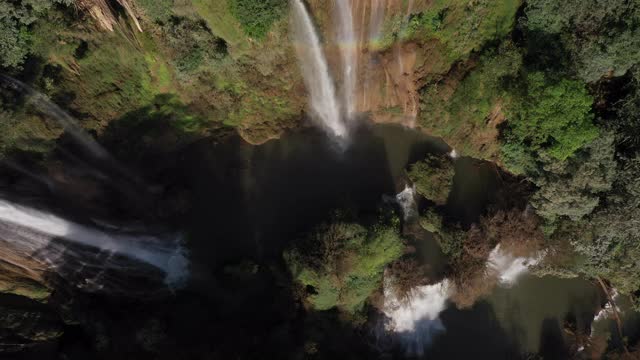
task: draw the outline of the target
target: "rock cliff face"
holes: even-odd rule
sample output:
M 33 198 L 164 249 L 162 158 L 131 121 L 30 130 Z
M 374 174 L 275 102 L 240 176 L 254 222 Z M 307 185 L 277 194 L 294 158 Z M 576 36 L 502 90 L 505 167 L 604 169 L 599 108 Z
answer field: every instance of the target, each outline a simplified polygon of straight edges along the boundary
M 488 42 L 500 40 L 511 31 L 520 2 L 515 0 L 498 3 L 485 2 L 443 1 L 355 0 L 351 3 L 351 36 L 344 36 L 344 19 L 338 15 L 345 10 L 338 7 L 336 2 L 309 1 L 309 6 L 323 37 L 327 56 L 333 76 L 343 97 L 349 87 L 345 65 L 354 67 L 353 99 L 356 112 L 369 115 L 374 122 L 394 122 L 418 128 L 430 135 L 440 136 L 464 154 L 499 161 L 497 150 L 498 126 L 504 119 L 500 99 L 492 99 L 491 109 L 482 114 L 486 121 L 468 128 L 468 123 L 458 124 L 457 115 L 440 111 L 440 107 L 433 104 L 449 102 L 460 84 L 477 65 L 476 56 Z M 350 58 L 353 64 L 346 64 L 345 58 Z
M 410 42 L 394 41 L 392 32 L 395 25 L 399 31 L 409 26 L 409 16 L 416 10 L 415 3 L 395 0 L 356 0 L 351 2 L 350 36 L 343 40 L 337 33 L 343 24 L 339 12 L 344 10 L 337 7 L 335 2 L 310 2 L 311 9 L 325 38 L 325 50 L 335 78 L 339 86 L 339 91 L 345 92 L 345 68 L 344 57 L 345 51 L 353 59 L 355 84 L 352 96 L 356 113 L 369 113 L 374 122 L 397 122 L 413 127 L 419 108 L 417 65 L 419 47 Z
M 45 276 L 47 268 L 42 262 L 33 258 L 30 253 L 26 253 L 17 249 L 13 244 L 20 240 L 15 238 L 0 239 L 0 293 L 7 293 L 24 296 L 34 300 L 40 301 L 48 298 L 51 293 L 50 284 L 45 280 Z
M 104 1 L 88 0 L 79 3 L 79 10 L 72 16 L 69 9 L 52 11 L 55 20 L 42 20 L 33 30 L 42 69 L 32 84 L 82 120 L 83 126 L 101 136 L 111 123 L 131 117 L 168 117 L 175 128 L 192 135 L 207 136 L 228 130 L 237 131 L 248 143 L 259 144 L 278 137 L 286 130 L 300 125 L 308 100 L 290 37 L 290 16 L 286 0 L 259 37 L 247 31 L 242 19 L 232 12 L 232 0 L 179 2 L 119 1 L 109 8 Z M 466 139 L 432 130 L 447 120 L 430 111 L 432 106 L 424 104 L 424 93 L 444 82 L 455 85 L 465 73 L 451 70 L 471 68 L 464 65 L 489 42 L 500 40 L 511 31 L 520 0 L 492 1 L 394 0 L 350 0 L 349 38 L 344 36 L 341 2 L 312 0 L 306 2 L 320 34 L 332 75 L 342 96 L 349 92 L 354 113 L 368 114 L 375 122 L 395 122 L 423 129 L 430 134 L 443 137 L 446 141 L 462 143 Z M 36 141 L 45 152 L 60 134 L 41 116 L 29 114 L 19 124 L 19 130 L 8 129 L 0 142 L 0 151 L 5 152 L 15 147 L 31 149 Z M 354 62 L 352 72 L 345 71 L 345 55 Z

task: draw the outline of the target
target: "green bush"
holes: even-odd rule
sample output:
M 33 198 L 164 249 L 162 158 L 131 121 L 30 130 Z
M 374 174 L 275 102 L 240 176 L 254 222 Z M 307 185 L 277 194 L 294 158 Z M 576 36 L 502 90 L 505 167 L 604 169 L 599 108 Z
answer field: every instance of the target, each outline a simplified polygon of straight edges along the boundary
M 566 223 L 563 229 L 554 234 L 554 238 L 571 243 L 580 256 L 575 261 L 574 270 L 591 277 L 600 276 L 610 281 L 614 287 L 623 293 L 628 294 L 638 293 L 640 289 L 640 238 L 640 184 L 637 180 L 640 176 L 640 159 L 636 153 L 635 157 L 622 159 L 622 169 L 619 173 L 610 193 L 606 197 L 607 206 L 599 208 L 591 215 L 580 222 Z
M 532 151 L 545 153 L 558 160 L 565 160 L 598 136 L 598 129 L 593 123 L 593 115 L 591 111 L 593 99 L 582 82 L 564 79 L 553 82 L 541 72 L 529 73 L 526 79 L 526 88 L 523 95 L 515 97 L 511 103 L 507 143 L 523 144 Z
M 616 132 L 617 138 L 617 142 L 620 147 L 632 152 L 640 150 L 640 137 L 637 135 L 640 134 L 640 79 L 636 70 L 624 90 L 629 93 L 614 105 L 615 116 L 612 120 L 606 121 L 605 126 Z
M 614 136 L 610 133 L 603 133 L 573 157 L 564 161 L 558 161 L 543 155 L 541 159 L 543 171 L 538 174 L 530 174 L 530 179 L 540 188 L 532 197 L 531 202 L 539 215 L 549 222 L 553 222 L 562 217 L 567 217 L 573 220 L 578 220 L 591 213 L 600 202 L 600 196 L 611 189 L 614 180 L 616 176 L 616 163 L 614 157 Z
M 465 0 L 437 0 L 431 1 L 428 8 L 419 13 L 411 15 L 407 22 L 404 14 L 393 17 L 384 24 L 382 38 L 377 47 L 381 49 L 390 47 L 395 40 L 406 41 L 424 41 L 431 42 L 437 39 L 437 48 L 430 52 L 432 56 L 441 57 L 437 68 L 446 71 L 456 61 L 465 60 L 472 52 L 481 50 L 486 43 L 501 40 L 512 31 L 517 10 L 522 0 L 504 0 L 500 1 L 484 0 L 469 1 Z
M 420 215 L 419 224 L 420 222 L 421 227 L 430 232 L 435 234 L 439 234 L 443 228 L 443 220 L 442 216 L 432 209 L 428 209 L 425 213 Z
M 517 80 L 522 62 L 522 56 L 519 49 L 510 41 L 506 41 L 500 47 L 489 49 L 482 54 L 477 65 L 457 83 L 452 81 L 455 87 L 453 94 L 449 90 L 451 86 L 447 83 L 427 87 L 421 98 L 420 124 L 429 130 L 432 135 L 444 137 L 460 153 L 467 156 L 489 159 L 496 159 L 499 152 L 497 124 L 488 121 L 492 116 L 501 117 L 504 100 L 508 95 L 506 84 L 510 84 Z
M 287 8 L 287 0 L 228 0 L 231 13 L 239 21 L 246 35 L 260 39 L 265 37 L 273 24 L 284 15 Z
M 7 67 L 19 67 L 30 52 L 32 37 L 30 26 L 46 13 L 54 4 L 58 3 L 66 5 L 70 5 L 72 0 L 18 0 L 16 1 L 4 1 L 0 2 L 0 66 Z
M 131 129 L 146 125 L 153 127 L 158 125 L 162 122 L 183 133 L 192 133 L 202 131 L 209 124 L 208 120 L 194 113 L 187 105 L 183 104 L 177 96 L 173 94 L 162 94 L 155 97 L 151 104 L 139 109 L 126 114 L 125 116 L 114 123 L 115 127 L 123 127 Z
M 531 49 L 534 54 L 545 54 L 544 48 L 556 45 L 544 39 L 554 39 L 570 54 L 570 60 L 565 65 L 573 67 L 575 72 L 585 81 L 594 82 L 607 75 L 620 76 L 640 61 L 640 14 L 640 1 L 618 0 L 603 1 L 597 0 L 528 0 L 526 8 L 525 34 L 535 43 Z M 537 63 L 538 59 L 535 57 L 530 60 Z
M 503 166 L 512 173 L 516 175 L 534 174 L 537 170 L 537 164 L 534 156 L 524 144 L 518 143 L 506 143 L 501 146 L 501 158 Z
M 408 176 L 415 185 L 416 191 L 427 199 L 441 205 L 446 203 L 453 183 L 453 178 L 455 174 L 453 163 L 448 157 L 430 154 L 423 160 L 412 164 L 408 172 Z
M 172 16 L 168 19 L 167 23 L 162 29 L 166 41 L 174 54 L 174 63 L 176 68 L 179 72 L 187 74 L 192 73 L 204 66 L 212 66 L 215 61 L 224 58 L 227 54 L 227 46 L 224 40 L 213 35 L 204 21 L 198 21 L 183 17 Z
M 358 223 L 338 222 L 321 225 L 309 236 L 283 255 L 296 281 L 308 288 L 312 288 L 307 300 L 316 310 L 326 310 L 336 307 L 343 311 L 353 314 L 361 310 L 367 298 L 380 286 L 384 268 L 402 255 L 404 246 L 396 228 L 390 225 L 380 224 L 367 228 Z
M 173 0 L 136 0 L 136 4 L 141 6 L 149 18 L 154 21 L 161 23 L 167 21 L 171 16 L 173 12 Z

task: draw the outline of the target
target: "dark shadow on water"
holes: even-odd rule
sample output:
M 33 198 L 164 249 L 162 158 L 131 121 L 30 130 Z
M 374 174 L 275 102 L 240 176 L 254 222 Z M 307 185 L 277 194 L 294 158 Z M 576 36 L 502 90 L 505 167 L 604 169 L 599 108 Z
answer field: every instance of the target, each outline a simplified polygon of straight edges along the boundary
M 320 222 L 327 220 L 337 208 L 365 215 L 375 214 L 384 195 L 394 196 L 404 185 L 404 168 L 431 152 L 444 153 L 449 149 L 439 141 L 400 126 L 360 126 L 350 147 L 341 152 L 319 129 L 302 129 L 259 146 L 248 145 L 238 137 L 229 137 L 225 141 L 203 140 L 175 151 L 132 155 L 143 162 L 154 158 L 153 166 L 123 160 L 129 168 L 150 168 L 155 181 L 164 180 L 158 197 L 178 193 L 178 199 L 188 204 L 187 210 L 167 217 L 167 227 L 184 229 L 195 277 L 188 288 L 161 298 L 152 296 L 154 287 L 161 286 L 162 274 L 155 269 L 143 267 L 124 275 L 117 272 L 104 276 L 148 295 L 137 300 L 92 295 L 77 297 L 62 293 L 55 298 L 73 316 L 59 346 L 68 359 L 105 358 L 136 359 L 267 358 L 290 359 L 312 358 L 317 350 L 327 358 L 372 358 L 363 336 L 350 323 L 333 312 L 306 311 L 295 299 L 289 274 L 282 260 L 282 251 Z M 503 329 L 490 302 L 480 302 L 470 310 L 459 311 L 450 306 L 441 316 L 445 329 L 424 356 L 430 359 L 511 359 L 520 357 L 519 335 Z M 466 225 L 481 215 L 498 183 L 495 169 L 471 159 L 457 159 L 454 188 L 445 210 Z M 99 273 L 100 261 L 112 261 L 124 267 L 133 266 L 126 259 L 114 258 L 79 247 L 72 247 L 63 268 L 69 282 L 81 282 L 85 276 Z M 435 241 L 419 238 L 418 252 L 427 263 L 435 264 L 433 257 L 442 258 Z M 552 325 L 545 325 L 543 347 L 554 352 L 558 342 Z M 85 252 L 96 259 L 95 266 L 77 260 Z M 125 154 L 126 144 L 116 142 Z M 58 246 L 64 241 L 56 239 L 51 246 Z M 404 353 L 398 352 L 394 358 L 404 358 Z M 159 208 L 168 203 L 157 202 Z
M 541 340 L 539 348 L 539 352 L 545 360 L 555 360 L 566 359 L 568 355 L 564 339 L 562 335 L 562 330 L 558 319 L 550 318 L 543 321 L 541 336 Z
M 429 359 L 517 359 L 520 355 L 519 348 L 513 341 L 510 335 L 505 332 L 497 320 L 493 307 L 485 302 L 479 302 L 470 310 L 458 310 L 452 305 L 440 315 L 445 328 L 444 333 L 436 338 L 433 345 L 426 352 L 424 358 Z
M 397 193 L 396 181 L 402 174 L 416 143 L 430 141 L 424 137 L 402 138 L 404 129 L 390 126 L 383 128 L 360 127 L 350 146 L 343 152 L 338 150 L 318 130 L 308 129 L 288 135 L 260 146 L 249 145 L 236 138 L 224 144 L 212 145 L 206 142 L 199 143 L 187 150 L 183 169 L 178 170 L 184 174 L 192 191 L 193 208 L 187 220 L 191 231 L 190 243 L 196 256 L 202 256 L 201 261 L 211 264 L 228 262 L 247 257 L 259 260 L 279 258 L 285 246 L 303 232 L 326 219 L 335 209 L 348 209 L 355 212 L 370 213 L 376 210 L 384 194 L 393 195 Z
M 498 189 L 499 183 L 499 176 L 495 167 L 491 164 L 475 159 L 466 157 L 462 157 L 455 160 L 455 174 L 453 182 L 453 187 L 446 206 L 446 211 L 455 221 L 459 221 L 463 226 L 468 226 L 477 220 L 479 216 L 483 215 L 487 206 Z

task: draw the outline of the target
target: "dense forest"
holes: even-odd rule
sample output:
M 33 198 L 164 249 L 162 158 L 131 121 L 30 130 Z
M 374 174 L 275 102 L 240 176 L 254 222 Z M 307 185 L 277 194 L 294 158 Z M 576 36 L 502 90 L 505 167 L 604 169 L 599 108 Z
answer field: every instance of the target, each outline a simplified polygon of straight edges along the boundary
M 111 278 L 89 261 L 68 261 L 49 270 L 34 252 L 22 257 L 7 249 L 22 238 L 0 216 L 0 357 L 51 359 L 121 358 L 142 359 L 295 359 L 420 357 L 432 347 L 432 358 L 467 358 L 439 352 L 437 338 L 406 351 L 406 338 L 387 340 L 377 320 L 388 312 L 390 278 L 400 303 L 437 283 L 448 288 L 447 304 L 463 312 L 484 307 L 503 280 L 492 271 L 491 260 L 498 253 L 531 260 L 530 275 L 541 278 L 580 279 L 592 285 L 613 312 L 616 325 L 600 336 L 570 316 L 557 320 L 562 346 L 527 349 L 517 344 L 491 358 L 556 359 L 635 359 L 640 333 L 626 330 L 640 304 L 640 0 L 304 0 L 332 69 L 345 59 L 330 41 L 337 32 L 337 2 L 344 1 L 367 22 L 355 28 L 372 28 L 376 3 L 385 4 L 378 32 L 366 47 L 355 50 L 362 79 L 354 80 L 359 124 L 349 153 L 361 167 L 346 169 L 352 160 L 344 160 L 339 175 L 354 193 L 334 195 L 344 184 L 323 179 L 332 150 L 322 150 L 304 76 L 291 37 L 292 3 L 287 0 L 0 0 L 0 201 L 42 208 L 87 226 L 99 218 L 112 224 L 159 224 L 157 230 L 179 232 L 190 252 L 192 277 L 183 289 L 161 289 L 153 269 L 106 282 L 119 291 L 94 291 L 83 279 L 86 270 L 100 279 Z M 398 175 L 390 168 L 378 185 L 370 159 L 391 159 L 393 150 L 358 144 L 377 141 L 368 128 L 398 123 L 440 144 L 425 152 L 414 149 Z M 464 199 L 466 181 L 485 179 L 477 209 Z M 445 264 L 426 263 L 419 254 L 433 240 Z M 406 210 L 398 194 L 406 186 L 415 190 L 415 210 Z M 630 303 L 623 320 L 615 301 Z M 349 75 L 332 74 L 336 84 Z M 112 258 L 101 253 L 97 265 Z M 76 256 L 67 248 L 61 258 Z M 117 266 L 134 267 L 119 258 Z

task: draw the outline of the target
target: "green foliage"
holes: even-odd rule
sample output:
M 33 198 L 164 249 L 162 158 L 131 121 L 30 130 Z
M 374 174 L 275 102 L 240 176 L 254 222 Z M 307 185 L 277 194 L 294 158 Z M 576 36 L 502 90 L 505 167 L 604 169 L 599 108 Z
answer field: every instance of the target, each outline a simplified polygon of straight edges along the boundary
M 443 253 L 452 261 L 456 261 L 462 258 L 464 254 L 464 241 L 466 237 L 466 232 L 458 228 L 459 227 L 446 226 L 438 233 L 436 239 L 437 239 Z
M 397 16 L 392 18 L 384 24 L 382 39 L 376 47 L 384 49 L 392 45 L 394 41 L 419 41 L 424 42 L 437 41 L 437 48 L 428 55 L 438 58 L 437 70 L 445 72 L 457 61 L 464 60 L 474 51 L 479 51 L 486 43 L 503 39 L 512 30 L 517 9 L 520 5 L 521 0 L 508 0 L 500 1 L 482 0 L 469 2 L 465 0 L 436 0 L 427 9 L 420 13 L 412 15 L 408 20 L 403 16 Z
M 442 216 L 432 209 L 428 209 L 425 213 L 420 215 L 419 224 L 420 222 L 421 227 L 428 231 L 432 233 L 437 234 L 441 232 L 443 228 L 443 221 Z
M 528 0 L 526 10 L 526 20 L 524 27 L 526 35 L 535 42 L 534 46 L 541 48 L 552 43 L 547 39 L 556 39 L 569 54 L 570 59 L 565 65 L 574 66 L 578 75 L 587 82 L 594 82 L 606 75 L 620 76 L 640 60 L 640 5 L 639 1 L 617 0 L 608 1 L 592 0 L 569 0 L 565 1 L 545 0 Z M 539 53 L 541 49 L 532 49 L 534 53 Z M 536 61 L 535 56 L 532 61 Z
M 150 104 L 125 114 L 116 120 L 112 120 L 104 130 L 100 138 L 101 142 L 110 149 L 117 158 L 127 159 L 130 164 L 143 164 L 151 158 L 155 159 L 162 154 L 174 151 L 206 135 L 208 130 L 214 127 L 210 118 L 202 116 L 190 106 L 183 104 L 175 94 L 162 94 L 156 96 Z
M 511 32 L 515 19 L 515 15 L 521 0 L 488 1 L 484 0 L 470 2 L 462 0 L 451 1 L 447 0 L 437 0 L 436 4 L 439 14 L 445 13 L 438 39 L 448 46 L 450 59 L 460 59 L 472 51 L 478 51 L 487 41 L 499 40 Z M 433 22 L 432 17 L 427 17 L 427 28 L 433 28 Z
M 583 221 L 568 225 L 564 231 L 558 233 L 556 237 L 571 241 L 577 252 L 581 255 L 575 269 L 591 277 L 599 276 L 611 281 L 614 287 L 626 294 L 631 294 L 640 290 L 640 264 L 637 260 L 640 256 L 640 184 L 637 180 L 640 176 L 640 157 L 637 155 L 632 158 L 622 160 L 623 165 L 614 185 L 613 191 L 607 195 L 607 206 L 599 209 Z
M 230 0 L 221 0 L 217 1 L 203 0 L 192 0 L 193 5 L 199 16 L 203 18 L 215 35 L 220 37 L 234 46 L 234 50 L 239 47 L 246 47 L 247 43 L 246 35 L 238 21 L 231 12 L 230 7 Z
M 564 216 L 574 220 L 578 220 L 591 213 L 599 203 L 601 194 L 610 190 L 616 175 L 616 163 L 614 159 L 614 136 L 610 133 L 604 133 L 572 158 L 564 161 L 559 161 L 543 156 L 543 171 L 536 175 L 531 175 L 530 178 L 539 188 L 532 198 L 531 203 L 536 209 L 537 213 L 550 223 Z
M 143 53 L 138 49 L 128 46 L 120 41 L 118 36 L 103 39 L 98 43 L 90 44 L 87 56 L 77 61 L 82 71 L 82 77 L 73 82 L 73 88 L 77 94 L 83 94 L 76 99 L 74 105 L 100 119 L 112 119 L 126 112 L 149 103 L 153 99 L 154 91 L 150 70 Z
M 58 3 L 66 5 L 71 5 L 71 0 L 18 0 L 14 1 L 4 1 L 0 2 L 0 66 L 7 67 L 19 67 L 31 51 L 32 34 L 30 28 L 30 26 L 46 13 L 54 4 Z
M 409 38 L 422 31 L 425 34 L 436 34 L 442 27 L 445 11 L 442 10 L 436 11 L 436 9 L 430 9 L 411 17 L 405 30 L 405 34 L 402 34 L 401 38 Z
M 598 136 L 598 131 L 592 121 L 593 117 L 591 110 L 593 99 L 581 82 L 564 79 L 554 82 L 542 73 L 537 72 L 528 74 L 526 81 L 527 87 L 523 94 L 513 100 L 510 107 L 509 131 L 507 135 L 507 143 L 523 145 L 531 151 L 546 154 L 557 160 L 565 160 Z
M 14 151 L 21 151 L 39 153 L 46 153 L 52 149 L 56 140 L 63 130 L 55 126 L 44 121 L 39 117 L 22 111 L 14 112 L 10 110 L 0 110 L 0 157 Z
M 227 46 L 224 40 L 213 35 L 204 21 L 198 21 L 183 17 L 176 17 L 174 16 L 169 18 L 166 25 L 162 27 L 163 32 L 167 44 L 173 53 L 174 57 L 173 61 L 177 70 L 187 74 L 192 73 L 204 66 L 210 66 L 215 65 L 215 61 L 219 60 L 227 55 Z
M 503 100 L 507 95 L 505 84 L 513 82 L 518 76 L 522 61 L 520 51 L 510 42 L 505 42 L 497 49 L 491 49 L 483 53 L 477 66 L 468 73 L 456 86 L 452 95 L 448 89 L 450 84 L 438 84 L 428 87 L 421 97 L 420 125 L 428 129 L 433 135 L 445 137 L 461 154 L 482 158 L 492 158 L 499 152 L 497 143 L 498 131 L 495 123 L 488 121 L 492 115 L 497 118 L 501 111 Z
M 637 135 L 640 134 L 640 80 L 636 69 L 626 87 L 627 95 L 625 96 L 613 106 L 615 117 L 605 123 L 607 127 L 616 132 L 617 138 L 617 142 L 620 148 L 628 149 L 632 151 L 636 151 L 640 149 L 640 137 Z
M 537 164 L 535 158 L 526 145 L 519 143 L 506 143 L 501 146 L 501 159 L 504 166 L 512 173 L 516 175 L 522 175 L 534 173 L 537 171 Z
M 453 179 L 455 172 L 452 161 L 448 157 L 429 154 L 424 160 L 412 164 L 408 172 L 408 176 L 415 185 L 417 193 L 438 204 L 446 204 L 453 183 Z
M 228 0 L 231 13 L 240 23 L 245 33 L 249 36 L 260 39 L 265 37 L 273 24 L 284 15 L 287 8 L 287 0 Z
M 162 23 L 169 20 L 173 13 L 173 0 L 136 0 L 136 4 L 142 7 L 147 16 L 149 16 L 154 22 Z
M 201 116 L 193 112 L 187 105 L 183 104 L 177 96 L 172 94 L 163 94 L 155 97 L 151 104 L 127 114 L 121 119 L 115 122 L 114 126 L 122 128 L 123 127 L 130 129 L 142 126 L 157 126 L 159 122 L 165 123 L 183 133 L 193 133 L 203 131 L 210 122 Z
M 396 228 L 389 225 L 378 224 L 368 228 L 356 223 L 348 223 L 339 221 L 319 227 L 303 241 L 297 244 L 295 248 L 285 252 L 284 257 L 296 281 L 307 287 L 312 287 L 312 293 L 307 299 L 316 310 L 326 310 L 336 307 L 348 313 L 355 313 L 361 310 L 366 300 L 380 285 L 384 268 L 402 255 L 404 246 Z

